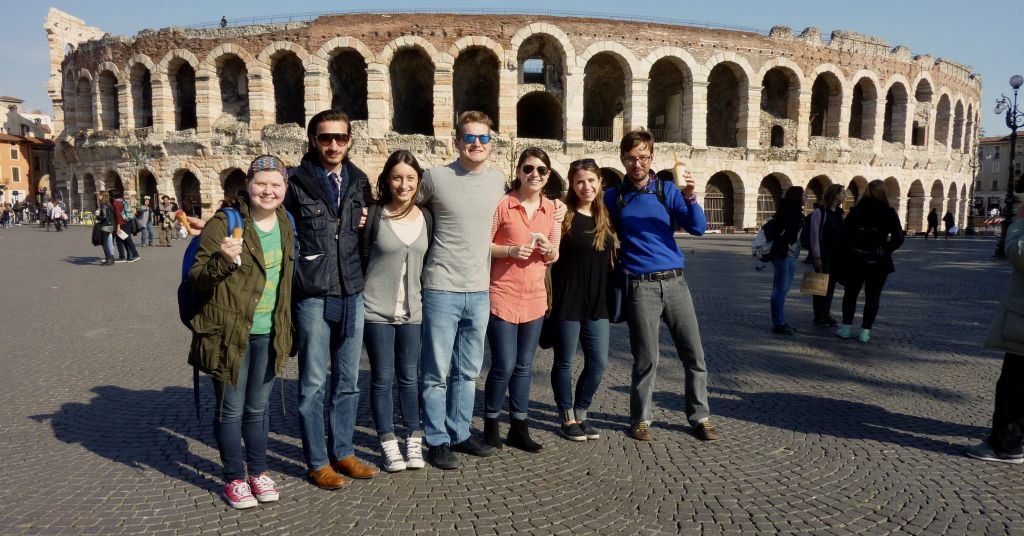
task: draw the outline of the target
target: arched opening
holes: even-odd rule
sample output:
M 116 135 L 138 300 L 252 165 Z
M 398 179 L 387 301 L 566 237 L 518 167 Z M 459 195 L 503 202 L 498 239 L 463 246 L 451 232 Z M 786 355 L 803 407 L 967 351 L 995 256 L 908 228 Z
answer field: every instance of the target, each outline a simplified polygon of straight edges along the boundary
M 602 167 L 601 171 L 602 189 L 606 191 L 617 186 L 621 185 L 624 178 L 623 172 L 615 168 L 607 167 Z
M 935 180 L 931 188 L 931 199 L 929 205 L 929 210 L 936 209 L 939 213 L 940 219 L 944 213 L 945 190 L 940 180 Z
M 98 76 L 99 108 L 100 130 L 116 130 L 120 128 L 120 118 L 119 101 L 117 87 L 117 80 L 113 73 L 109 71 L 101 71 Z
M 906 88 L 900 83 L 896 82 L 887 90 L 884 115 L 883 136 L 884 141 L 896 143 L 906 143 L 906 133 L 908 96 Z
M 915 99 L 916 103 L 914 116 L 911 133 L 911 144 L 914 146 L 925 146 L 928 138 L 928 128 L 930 119 L 933 93 L 931 85 L 925 78 L 919 81 L 915 91 Z
M 76 125 L 79 130 L 93 129 L 93 97 L 91 85 L 91 81 L 87 78 L 83 78 L 78 79 L 76 91 Z
M 773 173 L 764 177 L 761 182 L 758 189 L 757 204 L 756 226 L 759 227 L 763 226 L 765 222 L 773 216 L 778 204 L 781 200 L 784 189 L 783 185 L 778 174 Z
M 331 103 L 332 110 L 345 112 L 351 121 L 368 120 L 368 108 L 367 103 L 368 97 L 367 66 L 365 58 L 357 51 L 350 49 L 345 49 L 334 55 L 328 67 L 332 94 Z
M 247 68 L 244 62 L 237 55 L 229 54 L 217 59 L 217 75 L 219 83 L 221 106 L 221 117 L 226 117 L 235 122 L 248 123 L 250 119 L 250 111 Z
M 517 66 L 519 74 L 518 84 L 537 84 L 542 85 L 544 90 L 560 94 L 564 92 L 566 67 L 565 52 L 557 39 L 547 34 L 533 34 L 522 42 L 517 52 Z
M 224 176 L 223 183 L 223 196 L 226 201 L 232 202 L 239 192 L 245 190 L 246 186 L 246 174 L 242 170 L 235 168 Z
M 970 218 L 969 207 L 967 206 L 968 196 L 967 186 L 963 185 L 961 188 L 959 200 L 959 211 L 957 217 L 957 225 L 962 228 L 966 227 L 967 218 Z
M 177 196 L 180 208 L 188 215 L 193 217 L 202 218 L 202 208 L 199 179 L 190 171 L 184 170 L 177 182 Z
M 174 62 L 169 70 L 169 78 L 175 114 L 175 130 L 182 130 L 193 129 L 197 127 L 196 90 L 195 70 L 190 64 L 179 59 Z
M 544 91 L 536 91 L 523 96 L 517 104 L 517 136 L 521 138 L 563 139 L 562 105 L 551 93 Z
M 69 73 L 65 72 L 63 75 L 63 82 L 61 88 L 62 106 L 65 131 L 69 133 L 74 133 L 77 128 L 77 118 L 76 95 L 77 89 L 74 81 Z
M 790 131 L 791 137 L 795 137 L 797 116 L 799 107 L 800 80 L 793 71 L 784 67 L 774 67 L 765 74 L 762 80 L 762 87 L 760 103 L 762 131 L 770 125 L 769 138 L 766 144 L 772 147 L 794 146 L 795 138 L 787 145 L 786 140 L 786 132 Z M 762 146 L 766 141 L 762 140 Z
M 951 119 L 951 105 L 949 97 L 945 94 L 940 97 L 936 110 L 936 122 L 934 130 L 934 141 L 944 147 L 949 147 L 949 135 Z
M 462 112 L 472 110 L 482 111 L 490 117 L 494 123 L 494 129 L 499 130 L 499 120 L 498 99 L 500 91 L 499 76 L 499 60 L 490 49 L 483 47 L 470 47 L 460 53 L 453 66 L 453 92 L 455 119 Z
M 650 69 L 648 89 L 648 111 L 647 126 L 657 142 L 691 142 L 687 125 L 685 107 L 692 101 L 692 78 L 687 67 L 680 60 L 665 57 L 655 62 Z
M 823 72 L 817 76 L 812 86 L 811 106 L 809 119 L 810 120 L 810 136 L 839 137 L 839 116 L 842 105 L 842 96 L 841 85 L 837 77 L 832 72 Z
M 877 91 L 871 78 L 862 77 L 853 88 L 851 106 L 851 115 L 848 130 L 848 134 L 851 139 L 872 140 L 875 135 L 875 118 L 877 103 Z
M 884 184 L 887 201 L 892 208 L 898 211 L 901 201 L 901 194 L 898 180 L 894 177 L 889 177 L 884 180 Z
M 949 213 L 953 214 L 955 222 L 957 214 L 958 192 L 956 182 L 949 185 L 945 211 Z
M 742 218 L 737 209 L 737 200 L 742 201 L 742 184 L 739 178 L 728 172 L 721 171 L 711 176 L 705 187 L 704 206 L 709 230 L 720 230 L 737 227 Z
M 130 72 L 130 79 L 134 124 L 134 128 L 145 128 L 153 126 L 152 80 L 150 70 L 144 65 L 140 63 L 136 63 L 132 68 Z
M 956 150 L 960 150 L 962 146 L 964 123 L 964 108 L 961 101 L 957 101 L 954 110 L 952 130 L 952 136 L 951 149 Z
M 964 142 L 962 148 L 963 154 L 970 154 L 975 130 L 975 125 L 973 107 L 973 103 L 967 107 L 966 125 L 964 135 Z
M 82 208 L 88 210 L 94 210 L 98 209 L 96 196 L 97 190 L 95 180 L 92 174 L 86 173 L 82 179 L 83 190 L 82 199 Z
M 156 207 L 159 203 L 159 196 L 156 178 L 154 176 L 150 171 L 144 169 L 139 172 L 142 197 L 149 196 L 151 200 L 151 207 Z
M 832 182 L 826 175 L 820 175 L 811 179 L 807 185 L 806 190 L 806 198 L 804 206 L 805 213 L 811 211 L 822 202 L 823 195 L 825 190 Z
M 584 70 L 583 118 L 583 138 L 588 141 L 614 141 L 623 135 L 623 126 L 626 90 L 625 84 L 628 79 L 619 58 L 610 53 L 603 52 L 595 55 L 587 63 Z
M 392 129 L 399 134 L 414 134 L 433 135 L 433 112 L 434 64 L 422 48 L 402 48 L 394 54 L 389 68 L 390 74 L 393 111 Z
M 855 176 L 847 186 L 846 197 L 843 204 L 844 213 L 849 213 L 850 209 L 857 203 L 862 195 L 866 190 L 867 180 L 861 176 Z
M 905 225 L 908 234 L 921 233 L 924 229 L 923 225 L 925 218 L 925 194 L 923 186 L 920 180 L 916 180 L 912 183 L 908 193 L 908 199 L 905 218 Z
M 744 98 L 746 82 L 745 76 L 739 66 L 727 62 L 716 65 L 709 74 L 707 87 L 708 97 L 706 142 L 708 146 L 729 147 L 738 147 L 738 129 Z
M 126 191 L 122 180 L 119 174 L 113 170 L 109 170 L 106 174 L 104 183 L 108 192 L 118 192 L 122 194 Z
M 300 126 L 305 125 L 304 94 L 305 90 L 304 79 L 305 71 L 301 61 L 294 53 L 285 51 L 277 54 L 271 61 L 272 65 L 271 72 L 274 92 L 275 114 L 275 123 L 281 125 L 294 123 Z
M 785 132 L 782 126 L 776 125 L 771 128 L 770 135 L 770 146 L 778 148 L 784 147 L 785 143 Z

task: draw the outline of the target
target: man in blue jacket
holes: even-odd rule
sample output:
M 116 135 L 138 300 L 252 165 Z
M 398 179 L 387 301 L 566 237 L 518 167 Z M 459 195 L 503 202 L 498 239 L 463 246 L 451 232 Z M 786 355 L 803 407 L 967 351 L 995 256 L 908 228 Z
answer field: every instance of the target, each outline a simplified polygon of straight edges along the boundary
M 631 352 L 634 358 L 630 395 L 631 437 L 641 441 L 651 441 L 651 403 L 659 356 L 659 333 L 661 320 L 667 325 L 685 370 L 685 410 L 695 436 L 705 441 L 718 439 L 719 435 L 709 420 L 707 373 L 697 320 L 690 293 L 683 274 L 684 258 L 674 239 L 675 226 L 680 227 L 691 235 L 701 236 L 707 228 L 706 218 L 694 192 L 694 181 L 689 170 L 676 179 L 677 183 L 660 181 L 651 169 L 654 153 L 654 139 L 648 131 L 633 131 L 624 136 L 620 144 L 620 158 L 627 172 L 622 184 L 606 192 L 604 198 L 621 244 L 618 260 L 629 273 L 629 290 L 622 306 L 629 331 Z

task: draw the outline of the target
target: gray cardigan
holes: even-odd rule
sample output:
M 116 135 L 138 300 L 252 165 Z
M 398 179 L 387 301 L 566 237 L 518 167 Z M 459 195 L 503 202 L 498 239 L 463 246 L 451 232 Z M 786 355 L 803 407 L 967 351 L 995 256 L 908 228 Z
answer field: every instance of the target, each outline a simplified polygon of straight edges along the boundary
M 424 258 L 430 243 L 425 213 L 421 218 L 423 229 L 411 246 L 401 241 L 392 228 L 390 220 L 382 217 L 377 233 L 376 239 L 370 248 L 365 280 L 366 284 L 363 296 L 366 322 L 394 324 L 422 324 L 421 278 Z M 408 316 L 399 318 L 395 318 L 398 285 L 403 263 L 407 263 L 405 282 Z

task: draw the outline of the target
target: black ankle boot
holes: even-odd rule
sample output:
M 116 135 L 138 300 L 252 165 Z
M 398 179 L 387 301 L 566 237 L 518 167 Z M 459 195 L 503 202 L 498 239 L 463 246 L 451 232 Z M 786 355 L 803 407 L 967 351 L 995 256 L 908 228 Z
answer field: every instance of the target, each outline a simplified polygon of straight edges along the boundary
M 488 445 L 500 449 L 503 447 L 500 437 L 500 432 L 498 420 L 497 418 L 485 418 L 484 423 L 484 442 Z
M 528 421 L 524 419 L 522 420 L 513 419 L 511 424 L 506 443 L 511 447 L 518 448 L 525 451 L 533 453 L 537 453 L 543 451 L 543 446 L 533 441 L 529 435 Z

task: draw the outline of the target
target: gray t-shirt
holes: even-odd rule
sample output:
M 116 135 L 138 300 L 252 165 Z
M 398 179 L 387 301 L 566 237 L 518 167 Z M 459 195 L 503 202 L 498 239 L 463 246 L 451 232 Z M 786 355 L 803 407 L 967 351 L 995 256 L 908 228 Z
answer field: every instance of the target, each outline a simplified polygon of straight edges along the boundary
M 506 179 L 502 172 L 491 167 L 477 173 L 469 173 L 456 161 L 446 166 L 431 168 L 425 171 L 420 189 L 421 202 L 433 212 L 433 240 L 424 268 L 423 289 L 457 292 L 473 292 L 488 291 L 490 283 L 491 241 L 491 226 L 496 206 L 505 191 Z

